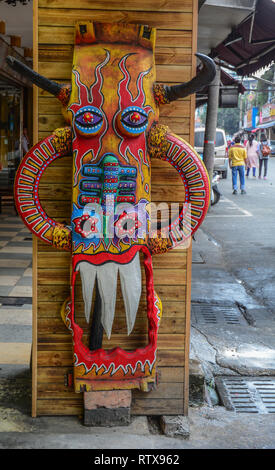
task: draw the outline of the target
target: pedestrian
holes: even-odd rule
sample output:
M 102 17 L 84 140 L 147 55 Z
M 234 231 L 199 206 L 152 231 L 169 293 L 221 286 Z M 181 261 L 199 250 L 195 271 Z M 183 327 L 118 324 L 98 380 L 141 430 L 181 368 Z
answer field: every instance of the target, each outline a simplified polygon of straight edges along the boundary
M 28 135 L 28 132 L 26 127 L 23 128 L 22 141 L 22 155 L 24 158 L 24 155 L 28 152 L 30 143 Z
M 263 132 L 260 138 L 260 142 L 258 145 L 257 151 L 259 158 L 259 179 L 261 179 L 262 168 L 264 164 L 264 178 L 266 181 L 267 177 L 268 161 L 271 150 L 268 144 L 266 136 Z
M 251 169 L 253 170 L 253 177 L 257 178 L 256 177 L 256 169 L 258 168 L 259 164 L 259 159 L 257 151 L 258 147 L 258 143 L 257 142 L 254 138 L 254 134 L 250 134 L 248 138 L 248 141 L 246 145 L 247 157 L 247 164 L 246 168 L 247 168 L 246 176 L 248 177 Z
M 246 150 L 244 146 L 240 144 L 240 137 L 236 136 L 234 140 L 234 144 L 229 150 L 229 164 L 232 170 L 232 178 L 233 194 L 235 195 L 237 194 L 238 184 L 237 180 L 239 173 L 241 194 L 246 194 L 245 185 L 245 167 L 247 159 L 247 155 Z

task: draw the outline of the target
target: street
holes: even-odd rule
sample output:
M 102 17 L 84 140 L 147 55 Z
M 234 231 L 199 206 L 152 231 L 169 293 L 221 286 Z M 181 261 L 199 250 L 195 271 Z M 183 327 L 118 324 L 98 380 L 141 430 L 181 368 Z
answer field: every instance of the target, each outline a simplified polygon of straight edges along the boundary
M 203 226 L 203 230 L 210 233 L 221 246 L 225 264 L 232 273 L 239 279 L 254 298 L 274 311 L 275 307 L 275 292 L 274 288 L 275 278 L 274 266 L 275 244 L 275 159 L 270 157 L 269 162 L 268 179 L 266 180 L 250 177 L 246 178 L 247 188 L 247 195 L 232 195 L 230 171 L 227 180 L 221 180 L 220 186 L 223 196 L 220 203 L 214 207 Z
M 275 244 L 274 240 L 275 220 L 274 215 L 275 193 L 275 159 L 270 159 L 269 164 L 268 180 L 261 180 L 251 177 L 246 179 L 247 195 L 232 195 L 231 172 L 229 172 L 227 180 L 220 180 L 219 186 L 223 195 L 219 203 L 212 207 L 193 245 L 192 292 L 192 350 L 206 365 L 214 375 L 231 374 L 251 376 L 275 376 L 275 293 L 274 288 L 275 282 L 274 264 Z M 216 322 L 203 321 L 195 311 L 205 302 L 211 305 L 216 304 L 217 317 Z M 219 314 L 221 308 L 230 307 L 233 314 L 235 309 L 235 322 L 222 321 Z

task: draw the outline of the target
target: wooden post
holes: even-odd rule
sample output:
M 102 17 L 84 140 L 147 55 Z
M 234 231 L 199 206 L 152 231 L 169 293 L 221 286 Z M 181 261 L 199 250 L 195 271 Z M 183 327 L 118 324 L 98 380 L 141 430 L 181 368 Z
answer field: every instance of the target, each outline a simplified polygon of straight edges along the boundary
M 217 72 L 214 80 L 209 86 L 208 99 L 206 120 L 205 129 L 205 143 L 204 141 L 203 159 L 209 175 L 210 183 L 212 182 L 214 163 L 215 143 L 216 135 L 217 119 L 219 99 L 220 77 L 220 68 L 221 67 L 217 66 Z
M 5 21 L 0 21 L 0 34 L 1 34 L 5 35 L 6 31 L 6 25 Z
M 14 47 L 21 47 L 21 38 L 22 37 L 18 36 L 11 35 L 10 38 L 10 45 Z
M 36 417 L 37 413 L 37 262 L 38 242 L 37 237 L 33 236 L 33 255 L 32 278 L 32 417 Z M 34 70 L 38 71 L 38 5 L 37 0 L 33 0 L 33 66 Z M 33 143 L 38 142 L 38 90 L 36 86 L 33 86 Z

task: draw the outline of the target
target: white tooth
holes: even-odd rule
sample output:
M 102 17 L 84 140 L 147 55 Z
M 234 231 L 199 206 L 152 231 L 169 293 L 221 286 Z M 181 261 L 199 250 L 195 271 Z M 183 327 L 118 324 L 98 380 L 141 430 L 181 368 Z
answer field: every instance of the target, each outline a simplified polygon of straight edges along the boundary
M 141 271 L 140 264 L 139 253 L 137 253 L 134 258 L 131 262 L 125 265 L 119 265 L 119 271 L 121 283 L 121 288 L 123 296 L 125 306 L 126 316 L 128 335 L 130 334 L 134 326 L 140 299 L 142 287 L 141 276 Z
M 110 339 L 115 311 L 116 300 L 117 282 L 118 264 L 111 262 L 97 267 L 97 275 L 98 287 L 101 299 L 101 307 L 102 309 L 101 322 L 104 329 L 109 340 Z
M 92 301 L 94 285 L 97 271 L 97 266 L 96 266 L 84 261 L 78 265 L 78 269 L 80 272 L 82 284 L 82 292 L 84 303 L 85 311 L 85 315 L 87 323 L 89 323 Z

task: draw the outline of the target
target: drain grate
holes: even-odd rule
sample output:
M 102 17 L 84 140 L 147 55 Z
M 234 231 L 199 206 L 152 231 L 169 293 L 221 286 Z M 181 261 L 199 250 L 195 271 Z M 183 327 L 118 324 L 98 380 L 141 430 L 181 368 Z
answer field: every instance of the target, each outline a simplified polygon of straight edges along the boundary
M 198 303 L 192 302 L 192 316 L 195 323 L 206 324 L 215 324 L 244 325 L 248 325 L 237 305 L 224 305 L 205 303 Z
M 215 379 L 218 392 L 223 404 L 227 409 L 240 413 L 253 413 L 264 414 L 275 413 L 275 378 L 269 377 L 247 377 L 243 378 L 233 377 L 220 377 Z

